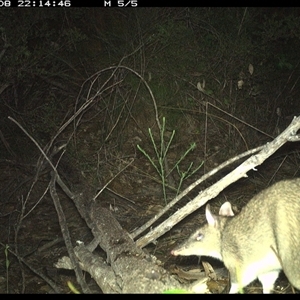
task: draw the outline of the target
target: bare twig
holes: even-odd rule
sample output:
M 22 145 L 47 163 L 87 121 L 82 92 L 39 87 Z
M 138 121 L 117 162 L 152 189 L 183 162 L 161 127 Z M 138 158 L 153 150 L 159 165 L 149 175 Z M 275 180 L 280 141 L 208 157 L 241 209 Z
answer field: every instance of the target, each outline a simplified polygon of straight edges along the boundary
M 123 168 L 114 176 L 107 182 L 97 194 L 93 197 L 93 201 L 97 200 L 96 199 L 111 182 L 121 173 L 128 167 L 133 163 L 134 159 L 130 159 L 132 160 Z
M 182 208 L 176 212 L 167 220 L 162 223 L 153 230 L 137 241 L 138 246 L 142 247 L 154 241 L 159 237 L 168 231 L 176 224 L 184 218 L 202 206 L 211 199 L 215 197 L 225 188 L 232 183 L 243 177 L 247 177 L 247 173 L 250 169 L 255 170 L 255 167 L 261 164 L 284 144 L 287 142 L 296 142 L 300 140 L 300 136 L 296 134 L 300 127 L 300 117 L 295 117 L 287 129 L 271 142 L 264 145 L 259 153 L 250 157 L 234 170 L 217 182 L 202 192 L 196 197 Z
M 76 275 L 77 281 L 80 285 L 84 293 L 90 293 L 90 290 L 85 280 L 74 251 L 71 241 L 71 239 L 66 220 L 65 215 L 61 206 L 59 198 L 56 192 L 55 184 L 56 180 L 56 175 L 54 171 L 50 172 L 52 173 L 50 185 L 50 193 L 57 212 L 59 222 L 61 230 L 67 250 L 74 269 Z
M 132 233 L 130 237 L 135 238 L 138 236 L 148 228 L 170 209 L 172 207 L 178 202 L 192 190 L 207 179 L 223 169 L 228 166 L 244 157 L 248 156 L 257 152 L 261 150 L 263 146 L 252 149 L 241 154 L 235 157 L 228 160 L 212 170 L 207 173 L 188 187 L 171 201 L 165 206 L 163 210 L 162 210 L 150 220 L 145 224 Z
M 18 260 L 28 267 L 31 271 L 43 279 L 56 293 L 60 293 L 62 292 L 60 288 L 56 285 L 56 283 L 42 273 L 38 271 L 38 270 L 34 268 L 29 264 L 22 258 L 16 253 L 9 248 L 8 247 L 8 251 L 12 254 L 18 258 Z M 5 245 L 4 244 L 0 242 L 0 245 L 4 247 L 5 249 Z
M 77 259 L 76 258 L 73 247 L 72 247 L 70 235 L 68 229 L 67 224 L 63 210 L 60 204 L 59 198 L 56 192 L 55 185 L 56 180 L 59 178 L 60 182 L 62 182 L 57 171 L 55 166 L 52 163 L 48 157 L 40 146 L 35 140 L 17 121 L 10 117 L 7 117 L 19 126 L 26 135 L 30 138 L 40 151 L 51 167 L 52 169 L 52 176 L 50 184 L 50 193 L 54 203 L 57 213 L 62 234 L 72 263 L 73 264 L 78 283 L 81 285 L 82 289 L 85 293 L 90 293 L 90 290 L 86 283 L 81 270 Z

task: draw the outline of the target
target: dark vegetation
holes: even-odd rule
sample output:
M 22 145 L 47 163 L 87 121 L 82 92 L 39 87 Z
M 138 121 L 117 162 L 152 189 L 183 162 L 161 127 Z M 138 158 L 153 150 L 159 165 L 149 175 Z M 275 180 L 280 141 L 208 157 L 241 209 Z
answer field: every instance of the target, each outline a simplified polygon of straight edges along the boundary
M 0 292 L 17 293 L 47 293 L 52 291 L 42 279 L 24 265 L 18 257 L 23 258 L 33 268 L 53 279 L 68 293 L 67 280 L 77 283 L 72 271 L 57 270 L 53 265 L 66 251 L 63 241 L 59 240 L 54 246 L 41 250 L 42 246 L 61 236 L 55 209 L 48 191 L 50 167 L 42 159 L 40 151 L 24 132 L 8 116 L 17 121 L 50 157 L 54 147 L 65 143 L 66 147 L 62 156 L 50 158 L 60 166 L 60 173 L 71 187 L 82 175 L 87 185 L 99 190 L 110 181 L 99 197 L 99 201 L 112 210 L 123 227 L 130 232 L 143 224 L 180 191 L 205 173 L 231 157 L 270 141 L 286 128 L 292 118 L 300 113 L 300 60 L 298 52 L 300 45 L 300 8 L 146 8 L 130 9 L 71 8 L 65 9 L 0 9 L 0 162 L 1 166 L 0 235 Z M 230 198 L 239 207 L 269 183 L 299 175 L 299 143 L 294 143 L 283 148 L 254 172 L 228 189 L 218 198 L 216 206 Z M 73 241 L 87 238 L 90 234 L 80 219 L 72 201 L 66 197 L 62 202 Z M 162 237 L 156 247 L 150 246 L 148 250 L 162 260 L 167 268 L 174 260 L 168 253 L 176 241 L 172 232 Z M 166 142 L 171 140 L 166 157 L 161 166 L 164 174 L 158 174 L 153 165 L 160 165 L 153 145 L 160 151 L 162 132 Z M 197 225 L 190 223 L 190 229 L 181 234 L 181 238 Z M 89 100 L 89 106 L 76 113 Z M 159 127 L 165 117 L 164 131 Z M 187 151 L 194 142 L 196 146 L 192 151 Z M 162 188 L 165 179 L 165 196 Z M 69 126 L 62 127 L 70 119 Z M 148 154 L 152 162 L 143 154 Z M 144 153 L 138 149 L 139 144 Z

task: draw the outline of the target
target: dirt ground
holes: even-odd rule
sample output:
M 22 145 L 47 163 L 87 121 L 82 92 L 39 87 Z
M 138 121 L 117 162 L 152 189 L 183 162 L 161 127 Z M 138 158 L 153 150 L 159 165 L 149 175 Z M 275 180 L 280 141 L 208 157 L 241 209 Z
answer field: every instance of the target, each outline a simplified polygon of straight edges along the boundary
M 54 281 L 64 293 L 72 293 L 67 284 L 70 281 L 76 288 L 76 278 L 73 271 L 59 270 L 53 266 L 61 256 L 67 255 L 57 218 L 56 210 L 48 193 L 44 194 L 47 190 L 49 179 L 49 172 L 41 176 L 31 190 L 31 186 L 34 179 L 30 174 L 30 167 L 22 165 L 17 166 L 2 162 L 1 184 L 5 187 L 2 191 L 1 210 L 0 222 L 1 230 L 0 236 L 2 251 L 0 258 L 0 292 L 5 293 L 53 293 L 52 289 L 38 274 L 46 276 Z M 111 209 L 122 226 L 129 232 L 142 225 L 163 207 L 162 196 L 160 186 L 147 177 L 139 177 L 138 184 L 134 185 L 135 175 L 132 170 L 126 170 L 114 183 L 109 190 L 102 193 L 98 200 L 105 206 Z M 184 240 L 198 226 L 205 221 L 202 208 L 184 220 L 161 238 L 156 245 L 149 245 L 145 249 L 164 263 L 165 268 L 176 275 L 183 282 L 191 282 L 203 274 L 203 268 L 197 257 L 174 257 L 170 255 L 170 250 L 176 245 Z M 270 174 L 274 174 L 276 166 L 274 159 L 281 160 L 281 155 L 276 158 L 271 159 L 261 166 L 258 175 L 254 172 L 246 179 L 242 179 L 225 190 L 215 199 L 211 203 L 215 211 L 227 199 L 231 199 L 237 212 L 256 193 L 267 185 Z M 91 235 L 70 199 L 60 192 L 61 202 L 64 209 L 73 241 L 82 240 L 87 242 L 91 240 Z M 223 268 L 222 279 L 215 282 L 215 285 L 212 280 L 209 286 L 212 292 L 220 292 L 228 286 L 228 276 Z M 289 293 L 293 291 L 283 275 L 278 281 L 276 293 Z M 262 291 L 259 283 L 254 283 L 245 290 L 249 293 L 257 293 Z M 86 275 L 88 283 L 94 292 L 102 293 L 87 273 Z M 292 170 L 292 157 L 285 164 L 284 170 L 288 177 Z M 145 162 L 145 158 L 141 157 L 135 160 L 136 167 L 143 169 Z M 209 260 L 212 267 L 217 273 L 222 266 L 216 261 Z M 12 252 L 5 251 L 7 245 Z M 178 204 L 173 210 L 174 211 L 182 205 Z M 24 215 L 20 224 L 20 215 Z M 24 263 L 17 257 L 22 257 Z

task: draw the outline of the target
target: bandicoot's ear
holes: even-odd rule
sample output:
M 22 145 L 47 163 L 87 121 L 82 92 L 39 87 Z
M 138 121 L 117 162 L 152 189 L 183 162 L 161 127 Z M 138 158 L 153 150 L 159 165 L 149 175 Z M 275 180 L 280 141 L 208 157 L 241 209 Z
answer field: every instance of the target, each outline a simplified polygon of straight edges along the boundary
M 229 203 L 231 202 L 226 202 L 220 207 L 219 214 L 221 216 L 234 216 L 234 215 L 231 204 Z
M 213 215 L 210 210 L 210 205 L 208 204 L 207 203 L 205 212 L 206 218 L 206 219 L 209 225 L 214 226 L 218 225 L 217 224 L 217 220 L 216 216 Z

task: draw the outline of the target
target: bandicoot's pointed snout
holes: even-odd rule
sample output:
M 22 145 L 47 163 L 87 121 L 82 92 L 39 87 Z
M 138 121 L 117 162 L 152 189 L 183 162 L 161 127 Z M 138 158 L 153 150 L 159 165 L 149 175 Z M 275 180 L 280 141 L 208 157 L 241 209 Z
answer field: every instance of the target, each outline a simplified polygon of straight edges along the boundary
M 206 216 L 207 224 L 197 230 L 181 245 L 171 251 L 173 256 L 184 255 L 210 256 L 222 260 L 229 271 L 231 279 L 231 286 L 230 293 L 235 293 L 256 279 L 259 279 L 263 286 L 263 293 L 270 293 L 279 274 L 282 269 L 292 285 L 300 290 L 300 261 L 298 257 L 300 250 L 300 179 L 294 179 L 279 182 L 261 192 L 251 199 L 238 215 L 234 216 L 230 203 L 226 202 L 221 207 L 218 215 L 212 214 L 208 205 L 206 209 Z

